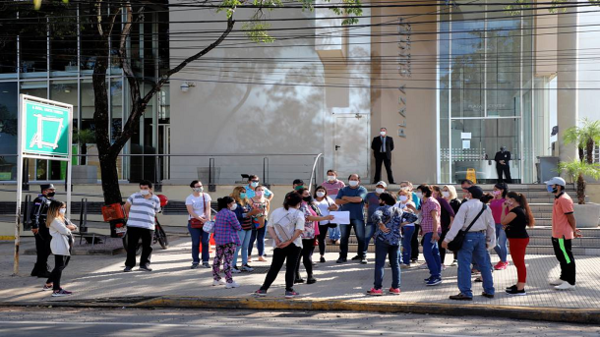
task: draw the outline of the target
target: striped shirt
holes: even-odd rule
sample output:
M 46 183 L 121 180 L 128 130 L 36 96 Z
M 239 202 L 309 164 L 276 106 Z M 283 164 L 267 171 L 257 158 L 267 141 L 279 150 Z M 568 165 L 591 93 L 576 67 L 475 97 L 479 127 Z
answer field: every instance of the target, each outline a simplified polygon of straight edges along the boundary
M 126 226 L 143 228 L 151 230 L 155 229 L 155 214 L 160 211 L 160 201 L 157 196 L 153 194 L 150 198 L 147 199 L 138 192 L 130 196 L 127 201 L 131 206 L 129 213 L 129 217 Z
M 228 209 L 224 208 L 219 211 L 215 216 L 214 233 L 214 237 L 216 245 L 222 246 L 230 243 L 234 243 L 238 246 L 240 246 L 241 242 L 239 238 L 238 231 L 243 230 L 237 218 L 236 214 L 232 211 Z
M 423 234 L 432 233 L 433 229 L 434 218 L 430 215 L 433 210 L 438 211 L 436 216 L 438 225 L 438 233 L 441 233 L 442 229 L 441 228 L 440 218 L 441 214 L 441 207 L 438 201 L 434 197 L 429 197 L 425 202 L 421 204 L 422 219 L 420 224 L 422 229 Z

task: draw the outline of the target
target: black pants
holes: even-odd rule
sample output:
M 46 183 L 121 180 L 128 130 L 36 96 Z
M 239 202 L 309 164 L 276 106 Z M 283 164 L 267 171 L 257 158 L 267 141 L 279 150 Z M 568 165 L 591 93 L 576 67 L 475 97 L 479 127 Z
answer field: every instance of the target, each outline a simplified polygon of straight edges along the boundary
M 33 269 L 31 273 L 32 276 L 36 276 L 40 274 L 44 274 L 49 272 L 49 267 L 47 262 L 48 258 L 51 253 L 50 245 L 51 237 L 47 228 L 40 228 L 37 234 L 34 235 L 35 239 L 36 249 L 36 256 L 37 254 L 36 262 Z M 46 224 L 41 224 L 44 226 Z
M 260 289 L 267 291 L 271 285 L 275 280 L 285 261 L 286 265 L 285 279 L 286 287 L 286 291 L 292 291 L 296 272 L 296 266 L 301 249 L 292 243 L 283 249 L 279 248 L 274 248 L 273 253 L 272 262 L 263 284 Z
M 419 255 L 419 242 L 418 238 L 420 230 L 420 225 L 416 224 L 415 225 L 415 230 L 412 237 L 411 244 L 411 259 L 414 260 L 418 259 Z
M 146 266 L 150 264 L 150 260 L 152 249 L 151 245 L 154 233 L 153 230 L 137 227 L 129 227 L 128 225 L 127 230 L 127 257 L 125 265 L 132 268 L 136 265 L 136 255 L 137 245 L 141 237 L 142 243 L 142 252 L 140 260 L 140 266 Z
M 328 225 L 319 225 L 319 229 L 320 233 L 318 237 L 319 252 L 321 256 L 325 254 L 326 246 L 326 242 L 328 230 L 329 229 Z
M 62 272 L 68 264 L 70 260 L 70 256 L 55 255 L 55 266 L 46 282 L 48 284 L 53 282 L 53 291 L 57 291 L 61 289 L 60 284 Z
M 393 184 L 394 180 L 393 175 L 391 167 L 391 159 L 386 156 L 388 155 L 382 154 L 377 154 L 375 155 L 376 163 L 376 170 L 375 172 L 374 183 L 380 182 L 381 174 L 382 163 L 384 164 L 387 172 L 388 182 Z
M 560 239 L 552 238 L 552 242 L 555 254 L 560 264 L 561 272 L 560 279 L 567 282 L 572 285 L 575 285 L 576 281 L 576 269 L 575 260 L 571 249 L 572 247 L 572 240 Z
M 510 173 L 510 169 L 509 165 L 496 165 L 496 167 L 498 178 L 498 183 L 500 183 L 504 181 L 508 183 L 512 182 L 511 174 Z M 503 180 L 502 178 L 504 172 L 505 179 Z
M 302 259 L 308 278 L 312 278 L 313 276 L 312 256 L 314 251 L 314 239 L 310 239 L 304 240 L 303 238 L 302 243 L 303 247 L 300 254 L 298 258 L 298 262 L 296 266 L 296 279 L 301 279 L 299 271 L 300 265 L 300 260 Z

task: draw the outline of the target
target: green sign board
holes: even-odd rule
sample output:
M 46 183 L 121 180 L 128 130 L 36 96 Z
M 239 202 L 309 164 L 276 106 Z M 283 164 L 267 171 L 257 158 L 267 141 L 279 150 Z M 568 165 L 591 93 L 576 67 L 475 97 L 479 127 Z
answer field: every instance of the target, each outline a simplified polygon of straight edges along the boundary
M 22 153 L 28 154 L 66 158 L 69 156 L 69 147 L 71 128 L 71 112 L 69 107 L 49 104 L 34 100 L 30 100 L 26 97 L 23 102 L 22 121 L 23 140 L 22 147 Z

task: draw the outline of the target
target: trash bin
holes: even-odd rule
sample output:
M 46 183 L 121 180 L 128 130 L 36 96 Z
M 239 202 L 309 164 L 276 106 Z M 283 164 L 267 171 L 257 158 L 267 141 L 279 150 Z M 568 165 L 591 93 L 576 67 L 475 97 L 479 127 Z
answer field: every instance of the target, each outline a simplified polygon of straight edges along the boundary
M 546 181 L 549 181 L 552 177 L 559 176 L 558 167 L 559 157 L 549 156 L 537 156 L 539 161 L 537 166 L 537 171 L 538 181 L 540 184 Z

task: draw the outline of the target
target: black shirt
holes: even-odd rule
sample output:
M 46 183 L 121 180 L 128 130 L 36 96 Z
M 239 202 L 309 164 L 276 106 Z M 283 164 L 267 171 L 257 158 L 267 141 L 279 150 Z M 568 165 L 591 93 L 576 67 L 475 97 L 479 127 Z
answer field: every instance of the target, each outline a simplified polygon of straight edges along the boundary
M 528 218 L 523 207 L 514 207 L 510 212 L 514 213 L 516 216 L 507 226 L 505 231 L 507 238 L 529 238 L 526 228 L 528 223 Z

